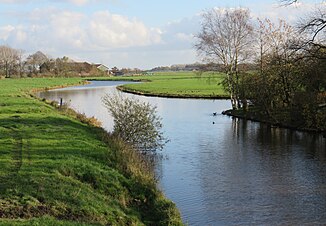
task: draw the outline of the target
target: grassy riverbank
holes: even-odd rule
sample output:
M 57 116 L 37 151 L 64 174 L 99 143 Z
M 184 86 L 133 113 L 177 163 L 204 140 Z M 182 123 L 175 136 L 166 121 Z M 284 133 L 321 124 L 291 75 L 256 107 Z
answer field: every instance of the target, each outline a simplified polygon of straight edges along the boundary
M 225 74 L 219 73 L 205 73 L 200 76 L 193 72 L 164 72 L 160 73 L 156 73 L 152 75 L 142 76 L 133 76 L 113 77 L 107 79 L 114 80 L 124 80 L 145 81 L 144 83 L 136 84 L 131 84 L 123 85 L 118 88 L 123 91 L 142 95 L 155 96 L 168 97 L 191 98 L 212 98 L 216 99 L 223 98 L 229 98 L 228 94 L 224 90 L 221 84 Z
M 157 189 L 152 173 L 143 162 L 140 157 L 120 142 L 111 138 L 91 120 L 68 109 L 60 110 L 46 102 L 38 100 L 31 96 L 30 91 L 43 88 L 65 86 L 80 83 L 81 79 L 75 78 L 67 79 L 60 78 L 56 79 L 10 79 L 0 80 L 0 217 L 0 225 L 135 225 L 181 225 L 180 216 L 174 204 L 164 198 L 161 192 Z M 80 121 L 88 122 L 93 125 L 86 124 Z

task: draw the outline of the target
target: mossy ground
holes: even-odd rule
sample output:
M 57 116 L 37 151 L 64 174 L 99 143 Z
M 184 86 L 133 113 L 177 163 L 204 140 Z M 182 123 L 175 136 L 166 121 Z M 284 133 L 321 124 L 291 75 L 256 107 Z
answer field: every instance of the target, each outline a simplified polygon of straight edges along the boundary
M 83 117 L 69 110 L 59 110 L 45 101 L 36 100 L 29 91 L 48 87 L 72 85 L 83 81 L 77 78 L 40 79 L 0 79 L 0 225 L 178 225 L 182 224 L 180 216 L 174 204 L 164 198 L 161 192 L 157 190 L 156 185 L 151 172 L 147 172 L 139 156 L 119 142 L 107 135 L 104 130 L 98 127 L 83 123 L 79 119 Z

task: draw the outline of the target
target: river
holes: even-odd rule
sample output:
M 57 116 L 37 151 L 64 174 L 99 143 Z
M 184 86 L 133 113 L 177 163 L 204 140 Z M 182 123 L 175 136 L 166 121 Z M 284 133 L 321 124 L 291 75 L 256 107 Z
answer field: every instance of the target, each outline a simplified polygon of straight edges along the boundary
M 158 113 L 162 118 L 165 134 L 170 140 L 161 153 L 163 157 L 156 169 L 160 187 L 168 198 L 175 202 L 181 212 L 184 223 L 190 225 L 326 225 L 326 139 L 319 135 L 272 127 L 265 124 L 232 118 L 219 113 L 231 107 L 228 100 L 211 100 L 177 99 L 138 96 L 130 94 L 122 94 L 150 102 L 157 107 Z M 113 121 L 102 104 L 101 99 L 106 93 L 117 92 L 115 87 L 126 82 L 107 82 L 95 81 L 88 85 L 54 90 L 41 93 L 40 97 L 59 101 L 60 97 L 73 108 L 90 116 L 94 116 L 102 122 L 105 129 L 112 130 Z M 219 114 L 213 117 L 213 111 Z

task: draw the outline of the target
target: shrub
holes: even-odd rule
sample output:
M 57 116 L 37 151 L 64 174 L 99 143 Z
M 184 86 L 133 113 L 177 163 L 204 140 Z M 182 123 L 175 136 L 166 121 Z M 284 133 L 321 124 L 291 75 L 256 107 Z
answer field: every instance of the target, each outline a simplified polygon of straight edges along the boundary
M 117 94 L 113 95 L 108 95 L 103 97 L 103 102 L 105 106 L 113 118 L 114 122 L 113 134 L 117 136 L 138 150 L 145 152 L 153 152 L 157 150 L 162 149 L 164 145 L 167 141 L 162 132 L 161 131 L 162 127 L 161 118 L 157 114 L 156 107 L 149 104 L 133 98 L 122 97 L 122 96 Z

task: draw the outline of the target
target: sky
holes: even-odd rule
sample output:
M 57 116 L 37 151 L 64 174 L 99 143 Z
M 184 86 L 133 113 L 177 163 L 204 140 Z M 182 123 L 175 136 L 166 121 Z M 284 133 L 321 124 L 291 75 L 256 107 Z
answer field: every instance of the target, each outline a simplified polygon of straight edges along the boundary
M 86 61 L 92 63 L 102 63 L 109 67 L 149 69 L 158 66 L 169 66 L 175 64 L 189 64 L 201 61 L 193 47 L 196 41 L 194 37 L 200 30 L 201 12 L 213 8 L 248 8 L 251 12 L 252 21 L 258 18 L 268 18 L 276 22 L 279 18 L 285 20 L 292 24 L 319 4 L 326 8 L 325 1 L 321 0 L 303 0 L 298 4 L 282 7 L 279 0 L 268 0 L 264 1 L 252 0 L 159 0 L 36 0 L 0 0 L 0 45 L 7 45 L 13 48 L 24 50 L 26 56 L 37 51 L 41 51 L 53 58 L 67 56 L 76 61 Z

